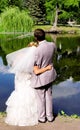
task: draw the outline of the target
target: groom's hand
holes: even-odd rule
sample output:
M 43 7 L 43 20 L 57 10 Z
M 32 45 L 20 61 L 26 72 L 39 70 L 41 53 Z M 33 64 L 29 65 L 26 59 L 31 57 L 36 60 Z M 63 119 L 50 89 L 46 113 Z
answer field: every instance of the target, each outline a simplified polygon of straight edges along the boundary
M 48 65 L 46 68 L 48 69 L 46 70 L 51 70 L 52 69 L 52 65 Z

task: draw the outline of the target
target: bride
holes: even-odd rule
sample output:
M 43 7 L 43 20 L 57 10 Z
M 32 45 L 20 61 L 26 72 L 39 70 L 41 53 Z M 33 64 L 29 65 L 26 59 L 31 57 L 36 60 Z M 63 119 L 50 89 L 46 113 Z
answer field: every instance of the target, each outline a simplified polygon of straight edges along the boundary
M 14 90 L 9 97 L 6 102 L 7 107 L 6 110 L 7 115 L 5 119 L 5 122 L 10 125 L 27 126 L 31 126 L 36 125 L 38 124 L 38 120 L 37 105 L 35 89 L 30 87 L 31 86 L 30 83 L 31 76 L 33 72 L 37 74 L 42 73 L 46 71 L 51 69 L 51 65 L 48 65 L 47 67 L 39 69 L 39 68 L 34 67 L 34 64 L 35 52 L 37 48 L 38 47 L 34 45 L 36 44 L 32 42 L 30 43 L 30 47 L 27 47 L 14 52 L 7 55 L 6 57 L 9 67 L 9 72 L 15 74 L 15 88 Z

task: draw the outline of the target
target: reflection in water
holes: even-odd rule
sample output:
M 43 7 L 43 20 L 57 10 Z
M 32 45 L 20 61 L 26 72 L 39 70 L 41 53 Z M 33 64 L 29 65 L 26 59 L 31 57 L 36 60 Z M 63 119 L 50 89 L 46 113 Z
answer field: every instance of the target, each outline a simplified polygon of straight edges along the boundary
M 55 39 L 55 40 L 57 47 L 57 54 L 54 59 L 54 65 L 56 69 L 58 76 L 53 86 L 53 98 L 54 112 L 57 113 L 61 111 L 62 110 L 66 113 L 70 115 L 71 114 L 75 114 L 73 113 L 80 115 L 80 78 L 80 37 L 67 37 L 59 36 L 58 38 L 56 34 Z M 33 38 L 29 37 L 27 38 L 22 39 L 6 40 L 6 39 L 1 43 L 0 44 L 0 111 L 4 111 L 6 107 L 5 104 L 5 102 L 14 88 L 14 76 L 13 74 L 9 74 L 7 70 L 8 68 L 6 60 L 6 58 L 5 58 L 7 54 L 14 51 L 24 47 L 31 41 L 33 41 Z
M 80 86 L 80 81 L 76 82 L 74 82 L 72 77 L 71 77 L 65 81 L 62 82 L 58 84 L 53 86 L 53 89 L 57 90 L 57 93 L 57 94 L 54 93 L 53 97 L 55 94 L 55 98 L 58 97 L 59 98 L 60 97 L 64 97 L 71 96 L 78 93 L 80 91 L 80 87 L 79 84 Z M 57 88 L 58 88 L 59 89 L 57 89 Z M 55 90 L 55 92 L 56 92 L 56 91 Z
M 60 51 L 62 48 L 62 44 L 60 42 L 59 47 Z
M 54 109 L 54 113 L 57 113 L 61 111 L 62 109 L 66 114 L 70 115 L 75 114 L 80 115 L 80 99 L 79 101 L 80 97 L 80 81 L 76 82 L 73 81 L 72 77 L 71 77 L 65 81 L 62 82 L 56 85 L 53 85 L 53 101 Z
M 1 57 L 0 58 L 0 72 L 4 73 L 8 73 L 8 66 L 5 66 L 3 63 L 3 61 Z
M 3 64 L 3 60 L 1 56 L 0 57 L 0 63 L 1 67 Z
M 14 81 L 14 75 L 12 74 L 4 73 L 0 72 L 0 111 L 5 111 L 6 105 L 5 107 L 5 103 L 7 99 L 13 90 L 14 88 L 14 84 L 13 79 Z
M 77 55 L 80 55 L 80 46 L 78 46 L 77 49 Z
M 53 103 L 54 113 L 56 113 L 56 114 L 62 110 L 67 114 L 69 114 L 70 115 L 76 113 L 74 114 L 80 115 L 80 99 L 79 101 L 80 97 L 80 81 L 76 82 L 73 81 L 72 77 L 71 77 L 65 81 L 62 82 L 56 85 L 53 85 Z M 14 89 L 14 74 L 4 73 L 0 73 L 0 111 L 5 111 L 6 107 L 5 103 L 7 99 L 11 93 Z

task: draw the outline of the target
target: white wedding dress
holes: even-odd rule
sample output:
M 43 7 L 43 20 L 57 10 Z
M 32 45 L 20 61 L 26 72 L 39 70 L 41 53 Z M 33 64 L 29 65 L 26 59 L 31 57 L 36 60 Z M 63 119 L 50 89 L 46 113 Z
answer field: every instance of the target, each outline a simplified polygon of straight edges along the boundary
M 26 126 L 32 126 L 38 124 L 38 120 L 37 105 L 35 90 L 36 89 L 31 88 L 30 80 L 32 71 L 33 70 L 34 56 L 36 48 L 37 47 L 31 47 L 29 48 L 25 48 L 7 55 L 7 60 L 9 65 L 11 66 L 9 70 L 11 73 L 15 73 L 15 89 L 11 94 L 7 101 L 6 100 L 7 110 L 6 108 L 7 115 L 5 119 L 5 122 L 11 125 Z

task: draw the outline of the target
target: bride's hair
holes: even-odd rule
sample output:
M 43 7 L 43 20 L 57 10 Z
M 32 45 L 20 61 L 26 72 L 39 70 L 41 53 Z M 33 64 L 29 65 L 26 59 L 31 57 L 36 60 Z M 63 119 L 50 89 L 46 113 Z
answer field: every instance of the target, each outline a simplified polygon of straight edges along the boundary
M 28 47 L 36 46 L 37 48 L 38 44 L 35 42 L 30 42 L 28 45 Z

